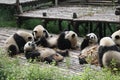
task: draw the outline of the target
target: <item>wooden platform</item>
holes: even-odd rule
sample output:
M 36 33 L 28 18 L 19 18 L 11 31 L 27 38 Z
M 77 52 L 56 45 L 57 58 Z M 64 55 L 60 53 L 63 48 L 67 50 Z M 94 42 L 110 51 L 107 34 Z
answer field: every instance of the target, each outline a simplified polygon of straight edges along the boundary
M 120 19 L 118 15 L 117 17 L 115 14 L 115 7 L 112 7 L 108 6 L 110 7 L 100 6 L 102 7 L 98 6 L 100 7 L 88 6 L 85 7 L 81 6 L 73 6 L 69 7 L 53 7 L 45 9 L 42 9 L 31 11 L 26 12 L 22 14 L 20 14 L 16 17 L 18 17 L 19 21 L 22 21 L 26 18 L 26 19 L 30 18 L 34 18 L 46 20 L 47 22 L 51 20 L 56 20 L 60 21 L 64 20 L 72 22 L 70 23 L 73 27 L 76 32 L 79 33 L 78 28 L 80 24 L 81 26 L 81 23 L 89 22 L 96 23 L 96 22 L 99 23 L 113 23 L 118 24 L 120 23 Z M 73 18 L 73 13 L 76 13 L 77 17 L 78 18 Z M 105 32 L 103 36 L 100 32 L 99 34 L 101 37 L 105 36 Z M 88 30 L 88 32 L 92 32 L 95 30 L 90 30 L 92 29 Z M 43 15 L 43 13 L 46 13 L 46 16 Z M 111 30 L 110 28 L 111 33 L 113 32 L 112 28 Z M 92 25 L 89 26 L 92 27 Z M 22 19 L 23 17 L 24 19 Z M 22 22 L 18 22 L 20 23 Z M 45 24 L 47 24 L 46 22 Z M 98 27 L 97 25 L 96 27 Z M 100 28 L 100 25 L 99 26 Z
M 0 0 L 0 4 L 11 5 L 12 5 L 16 4 L 16 0 Z M 19 0 L 21 4 L 22 3 L 25 3 L 35 1 L 37 0 Z
M 18 17 L 26 17 L 35 18 L 50 19 L 57 19 L 68 20 L 87 21 L 100 21 L 113 22 L 118 23 L 120 22 L 119 17 L 120 16 L 117 16 L 113 13 L 115 13 L 115 8 L 111 7 L 76 7 L 72 6 L 74 7 L 54 7 L 45 9 L 41 9 L 33 11 L 26 12 L 22 14 L 18 15 Z M 75 20 L 73 17 L 73 13 L 76 13 L 77 14 L 77 18 Z M 46 13 L 46 16 L 43 16 L 43 13 Z

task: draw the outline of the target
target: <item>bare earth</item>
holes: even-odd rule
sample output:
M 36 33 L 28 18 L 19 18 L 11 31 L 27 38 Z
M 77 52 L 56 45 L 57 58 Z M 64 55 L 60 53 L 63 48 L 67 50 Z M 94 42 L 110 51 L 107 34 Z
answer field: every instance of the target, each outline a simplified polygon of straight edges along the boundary
M 66 57 L 63 62 L 59 63 L 58 66 L 59 68 L 68 70 L 69 71 L 73 73 L 78 73 L 83 71 L 83 67 L 86 65 L 80 65 L 78 60 L 78 56 L 80 52 L 80 50 L 70 50 L 70 57 Z M 6 39 L 11 35 L 15 33 L 17 31 L 22 29 L 12 28 L 0 28 L 0 48 L 2 48 Z M 92 65 L 90 65 L 90 66 L 91 68 L 99 70 L 98 69 L 100 68 Z M 23 63 L 25 59 L 25 58 L 23 55 L 21 59 L 22 61 Z M 81 38 L 78 39 L 79 43 L 80 44 L 83 39 Z M 32 31 L 29 30 L 25 30 L 30 32 Z

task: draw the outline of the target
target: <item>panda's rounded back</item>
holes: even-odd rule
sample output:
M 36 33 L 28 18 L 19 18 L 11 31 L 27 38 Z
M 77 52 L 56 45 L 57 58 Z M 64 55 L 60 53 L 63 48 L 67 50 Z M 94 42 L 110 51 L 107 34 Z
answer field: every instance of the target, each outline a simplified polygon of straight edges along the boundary
M 33 41 L 34 39 L 32 34 L 26 31 L 21 30 L 16 33 L 23 38 L 26 42 L 29 41 Z
M 12 35 L 7 39 L 6 40 L 4 44 L 4 47 L 7 51 L 9 48 L 9 46 L 14 45 L 16 48 L 18 52 L 19 50 L 19 49 L 13 37 L 13 35 Z
M 78 39 L 78 35 L 73 31 L 68 31 L 66 35 L 65 34 L 65 39 L 67 39 L 71 42 L 71 46 L 74 47 L 76 47 Z
M 109 37 L 105 37 L 101 39 L 100 42 L 100 46 L 111 46 L 115 45 L 115 42 Z

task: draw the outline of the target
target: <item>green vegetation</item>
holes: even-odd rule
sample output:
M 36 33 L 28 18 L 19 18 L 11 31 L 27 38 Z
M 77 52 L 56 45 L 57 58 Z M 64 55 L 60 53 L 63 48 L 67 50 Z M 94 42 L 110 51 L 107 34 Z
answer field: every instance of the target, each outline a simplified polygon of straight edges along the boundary
M 96 70 L 89 68 L 91 67 L 87 65 L 84 69 L 84 71 L 77 74 L 70 73 L 69 71 L 61 69 L 56 66 L 45 64 L 47 65 L 43 64 L 41 64 L 34 62 L 36 63 L 30 63 L 25 60 L 20 60 L 20 58 L 11 58 L 6 55 L 7 54 L 4 50 L 0 49 L 0 80 L 120 80 L 120 74 L 119 72 L 113 73 L 109 70 L 107 69 L 102 69 Z

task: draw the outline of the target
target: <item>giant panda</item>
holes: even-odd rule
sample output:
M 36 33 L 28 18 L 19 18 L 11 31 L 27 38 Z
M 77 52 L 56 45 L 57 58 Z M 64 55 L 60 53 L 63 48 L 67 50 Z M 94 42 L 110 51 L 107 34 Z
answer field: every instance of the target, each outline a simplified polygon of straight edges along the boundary
M 94 65 L 98 65 L 98 58 L 97 60 L 98 56 L 97 58 L 98 54 L 97 56 L 98 52 L 98 47 L 99 49 L 98 41 L 98 37 L 93 33 L 88 33 L 85 37 L 82 43 L 81 44 L 81 49 L 80 53 L 78 57 L 79 61 L 80 64 L 84 64 L 88 63 Z
M 41 25 L 39 25 L 35 26 L 35 27 L 32 32 L 32 33 L 34 37 L 35 41 L 39 41 L 41 38 L 42 37 L 48 38 L 50 35 L 46 29 Z
M 8 53 L 9 53 L 9 57 L 10 55 L 11 57 L 17 54 L 22 53 L 24 52 L 24 48 L 23 50 L 25 44 L 26 44 L 27 41 L 31 41 L 34 40 L 33 37 L 34 36 L 30 33 L 25 31 L 19 30 L 21 31 L 18 31 L 14 34 L 9 37 L 5 42 L 4 46 Z
M 35 41 L 38 47 L 39 46 L 48 47 L 52 48 L 57 46 L 57 37 L 55 37 L 48 32 L 42 25 L 37 25 L 33 30 L 32 34 L 33 34 Z
M 77 47 L 77 43 L 78 35 L 73 31 L 63 31 L 63 33 L 62 31 L 58 37 L 57 42 L 57 47 L 62 50 L 69 49 L 76 49 Z
M 112 40 L 116 43 L 116 45 L 120 47 L 120 30 L 118 30 L 114 32 L 111 36 Z
M 31 41 L 30 41 L 26 43 L 24 47 L 25 58 L 26 57 L 28 59 L 32 59 L 32 60 L 37 58 L 37 60 L 39 60 L 43 62 L 46 61 L 47 63 L 51 63 L 51 62 L 55 61 L 56 64 L 64 59 L 64 57 L 57 53 L 55 50 L 48 48 L 36 47 L 35 43 Z
M 101 67 L 117 68 L 119 68 L 120 66 L 120 48 L 119 50 L 118 46 L 116 46 L 115 42 L 109 37 L 105 37 L 100 40 L 100 45 L 99 43 L 100 46 L 98 50 L 98 57 L 99 63 Z M 112 61 L 115 61 L 115 64 L 113 65 L 112 66 Z
M 80 47 L 81 49 L 82 50 L 87 47 L 89 46 L 96 45 L 98 42 L 98 38 L 94 33 L 91 33 L 87 34 L 82 42 Z

